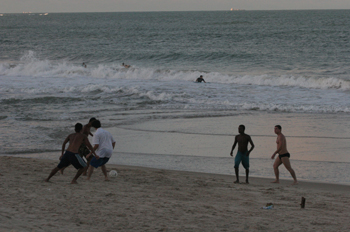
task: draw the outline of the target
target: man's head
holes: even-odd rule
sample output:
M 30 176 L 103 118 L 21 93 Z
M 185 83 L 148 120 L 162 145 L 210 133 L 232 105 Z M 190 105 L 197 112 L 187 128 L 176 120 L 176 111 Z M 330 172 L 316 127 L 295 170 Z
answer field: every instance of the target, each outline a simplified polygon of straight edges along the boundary
M 92 122 L 92 127 L 96 128 L 97 129 L 101 127 L 101 124 L 99 120 L 96 120 Z
M 274 132 L 277 134 L 281 133 L 282 127 L 280 125 L 276 125 L 274 129 Z
M 91 118 L 90 118 L 89 122 L 90 124 L 97 119 L 93 117 Z
M 75 126 L 75 132 L 77 133 L 81 132 L 81 131 L 83 127 L 84 126 L 80 123 L 76 123 Z
M 245 126 L 243 125 L 239 125 L 238 130 L 240 134 L 243 134 L 245 130 Z

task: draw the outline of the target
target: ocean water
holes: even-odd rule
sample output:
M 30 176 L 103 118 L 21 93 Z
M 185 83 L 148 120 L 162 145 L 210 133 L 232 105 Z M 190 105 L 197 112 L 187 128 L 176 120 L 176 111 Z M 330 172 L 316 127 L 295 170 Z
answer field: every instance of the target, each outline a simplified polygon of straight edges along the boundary
M 349 131 L 350 107 L 350 10 L 345 10 L 309 11 L 245 11 L 114 13 L 18 14 L 4 14 L 0 19 L 0 154 L 56 159 L 62 142 L 76 122 L 86 123 L 90 117 L 98 117 L 102 122 L 103 126 L 113 132 L 118 142 L 114 163 L 173 169 L 232 174 L 232 162 L 228 155 L 237 126 L 243 122 L 249 125 L 249 132 L 258 143 L 252 162 L 252 174 L 256 176 L 273 176 L 269 157 L 273 150 L 275 136 L 271 128 L 274 124 L 281 123 L 287 136 L 290 148 L 294 147 L 293 164 L 301 179 L 343 183 L 350 183 Z M 193 82 L 200 74 L 208 83 L 197 84 Z M 128 69 L 121 66 L 123 62 L 132 66 Z M 290 178 L 288 172 L 281 177 Z

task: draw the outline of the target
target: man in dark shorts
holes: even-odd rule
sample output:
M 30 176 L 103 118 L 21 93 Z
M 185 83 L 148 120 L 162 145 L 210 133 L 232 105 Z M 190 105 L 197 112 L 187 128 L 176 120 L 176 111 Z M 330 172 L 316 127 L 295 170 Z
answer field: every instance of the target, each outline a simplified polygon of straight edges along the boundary
M 92 158 L 92 156 L 91 155 L 88 159 L 87 156 L 89 153 L 90 155 L 90 151 L 84 143 L 82 143 L 79 148 L 79 154 L 82 158 L 85 157 L 87 161 L 87 166 L 83 174 L 84 175 L 86 176 L 86 173 L 89 166 L 89 164 Z M 90 131 L 91 127 L 91 123 L 97 119 L 93 117 L 94 118 L 90 118 L 89 123 L 83 126 L 83 128 L 81 132 L 82 133 L 88 137 L 89 135 L 93 136 L 93 135 Z M 65 168 L 61 168 L 63 169 L 60 169 L 61 174 L 63 174 Z
M 90 180 L 92 174 L 95 168 L 101 167 L 101 169 L 105 177 L 105 180 L 108 181 L 107 171 L 106 167 L 106 163 L 108 162 L 112 155 L 116 142 L 111 134 L 107 131 L 101 128 L 101 124 L 99 120 L 95 120 L 97 121 L 92 122 L 92 128 L 93 126 L 96 130 L 96 131 L 94 135 L 92 143 L 94 144 L 93 151 L 97 151 L 95 152 L 99 155 L 97 156 L 92 158 L 88 172 L 88 176 L 87 179 Z
M 250 136 L 244 133 L 245 129 L 245 125 L 241 125 L 238 127 L 239 135 L 235 136 L 235 140 L 233 145 L 231 151 L 230 155 L 233 156 L 233 151 L 238 143 L 238 149 L 237 153 L 235 157 L 235 164 L 234 169 L 235 167 L 236 181 L 233 183 L 239 183 L 239 165 L 242 161 L 242 164 L 246 171 L 246 183 L 249 184 L 249 179 L 248 181 L 249 173 L 249 156 L 251 152 L 254 148 L 255 147 L 253 142 Z M 248 143 L 250 143 L 251 147 L 249 151 L 248 150 Z
M 82 134 L 81 131 L 83 127 L 82 124 L 78 123 L 75 126 L 75 133 L 68 135 L 68 136 L 63 143 L 62 148 L 62 153 L 60 157 L 60 162 L 57 167 L 53 169 L 47 179 L 44 180 L 49 183 L 50 178 L 55 175 L 58 171 L 72 164 L 78 171 L 77 173 L 71 182 L 71 184 L 77 184 L 77 180 L 86 168 L 88 166 L 78 153 L 80 145 L 84 143 L 93 153 L 96 157 L 97 157 L 86 135 Z M 65 149 L 65 145 L 69 142 L 69 146 L 64 154 Z
M 271 159 L 275 159 L 276 154 L 280 154 L 279 155 L 275 160 L 275 162 L 273 166 L 276 178 L 272 183 L 279 183 L 279 171 L 278 167 L 283 163 L 286 168 L 290 173 L 292 176 L 294 180 L 293 185 L 298 184 L 297 180 L 296 175 L 294 171 L 291 166 L 289 158 L 290 158 L 290 154 L 287 150 L 287 145 L 285 136 L 281 133 L 282 128 L 280 125 L 276 125 L 274 129 L 274 131 L 277 135 L 277 141 L 276 139 L 277 146 L 277 150 L 272 154 Z

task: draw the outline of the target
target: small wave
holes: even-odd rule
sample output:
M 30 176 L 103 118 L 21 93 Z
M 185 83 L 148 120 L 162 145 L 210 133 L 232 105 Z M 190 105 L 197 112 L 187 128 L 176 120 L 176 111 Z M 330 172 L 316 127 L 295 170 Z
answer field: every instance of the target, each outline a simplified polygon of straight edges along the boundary
M 312 89 L 329 89 L 350 90 L 350 81 L 334 77 L 310 77 L 290 75 L 273 76 L 271 75 L 233 75 L 216 72 L 207 73 L 198 71 L 178 70 L 167 70 L 147 68 L 133 66 L 127 69 L 118 64 L 108 64 L 88 65 L 86 69 L 80 64 L 68 63 L 64 61 L 59 62 L 55 62 L 47 60 L 41 60 L 37 58 L 35 52 L 30 51 L 21 57 L 19 62 L 15 64 L 11 63 L 0 63 L 0 76 L 21 77 L 38 77 L 61 78 L 86 78 L 119 79 L 142 80 L 175 81 L 173 80 L 189 81 L 193 81 L 200 75 L 204 75 L 205 81 L 213 83 L 246 85 L 267 86 L 281 86 L 298 87 Z

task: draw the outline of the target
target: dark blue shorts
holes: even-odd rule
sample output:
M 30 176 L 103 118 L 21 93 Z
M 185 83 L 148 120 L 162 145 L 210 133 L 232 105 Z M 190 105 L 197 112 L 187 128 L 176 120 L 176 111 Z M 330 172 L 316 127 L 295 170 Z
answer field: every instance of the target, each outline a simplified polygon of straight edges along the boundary
M 60 169 L 61 169 L 70 165 L 71 164 L 77 169 L 85 168 L 87 165 L 85 161 L 83 160 L 79 154 L 76 154 L 69 151 L 66 151 L 62 157 L 60 162 L 57 167 Z
M 94 157 L 93 157 L 90 163 L 90 165 L 96 168 L 97 168 L 105 164 L 109 161 L 109 158 L 101 158 L 97 159 Z

